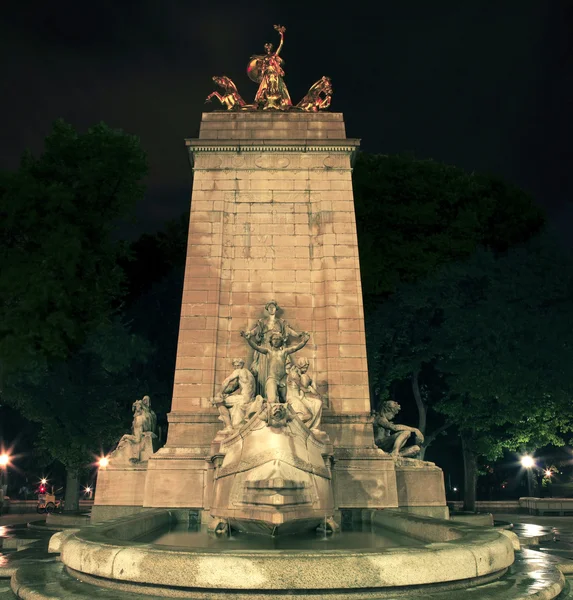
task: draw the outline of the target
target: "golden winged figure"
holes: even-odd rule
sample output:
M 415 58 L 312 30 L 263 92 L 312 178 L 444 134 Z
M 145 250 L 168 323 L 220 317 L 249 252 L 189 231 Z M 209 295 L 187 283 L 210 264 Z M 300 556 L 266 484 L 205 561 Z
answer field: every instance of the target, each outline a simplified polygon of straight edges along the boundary
M 294 107 L 284 80 L 285 73 L 283 69 L 284 61 L 280 55 L 284 42 L 286 27 L 279 25 L 273 25 L 280 36 L 280 42 L 276 51 L 271 43 L 265 43 L 265 54 L 252 56 L 247 68 L 248 77 L 259 85 L 253 104 L 246 104 L 238 92 L 236 85 L 227 77 L 213 77 L 214 81 L 223 89 L 225 93 L 213 92 L 207 98 L 208 102 L 215 96 L 228 110 L 295 110 L 313 112 L 326 109 L 330 106 L 332 94 L 332 86 L 329 77 L 323 77 L 312 86 L 306 96 Z

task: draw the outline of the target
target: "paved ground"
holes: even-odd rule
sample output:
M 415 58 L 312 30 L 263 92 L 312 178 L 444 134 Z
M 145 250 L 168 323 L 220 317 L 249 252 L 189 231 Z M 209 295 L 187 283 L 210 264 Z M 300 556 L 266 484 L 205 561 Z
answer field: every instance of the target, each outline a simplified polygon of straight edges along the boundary
M 10 525 L 17 524 L 25 524 L 31 521 L 36 521 L 45 520 L 45 515 L 40 515 L 34 512 L 35 513 L 23 514 L 9 514 L 0 516 L 0 526 Z

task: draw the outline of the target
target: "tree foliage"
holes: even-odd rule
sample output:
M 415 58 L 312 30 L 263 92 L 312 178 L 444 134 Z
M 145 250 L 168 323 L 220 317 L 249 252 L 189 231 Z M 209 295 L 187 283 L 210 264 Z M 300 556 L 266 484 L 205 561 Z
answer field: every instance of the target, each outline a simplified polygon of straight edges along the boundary
M 143 193 L 142 179 L 147 169 L 145 156 L 138 139 L 100 124 L 82 134 L 62 121 L 57 121 L 45 142 L 45 150 L 39 157 L 24 154 L 18 171 L 0 173 L 0 359 L 4 371 L 28 366 L 33 362 L 55 358 L 64 360 L 82 344 L 87 334 L 107 319 L 122 291 L 122 273 L 117 259 L 126 249 L 111 237 L 119 219 L 129 213 Z
M 89 334 L 83 346 L 66 361 L 53 361 L 48 365 L 9 378 L 3 395 L 28 419 L 41 425 L 37 445 L 51 457 L 63 463 L 68 469 L 79 470 L 93 462 L 94 456 L 117 441 L 128 425 L 130 413 L 129 407 L 137 395 L 146 392 L 146 379 L 145 364 L 151 353 L 151 348 L 148 342 L 133 333 L 119 320 L 115 320 L 110 324 L 101 326 Z
M 391 382 L 428 367 L 443 380 L 445 392 L 435 399 L 434 408 L 456 425 L 464 441 L 464 453 L 495 458 L 505 449 L 563 443 L 563 434 L 573 430 L 573 411 L 570 400 L 573 394 L 573 385 L 567 372 L 567 366 L 573 358 L 573 337 L 567 324 L 573 321 L 573 256 L 547 235 L 500 254 L 481 248 L 467 261 L 446 265 L 435 274 L 415 283 L 405 284 L 377 310 L 378 335 L 370 340 L 374 348 L 375 382 L 387 396 Z
M 494 459 L 505 448 L 514 449 L 528 444 L 536 448 L 548 443 L 563 444 L 562 434 L 573 430 L 573 385 L 566 366 L 573 360 L 573 336 L 566 324 L 573 321 L 573 258 L 568 250 L 546 237 L 511 250 L 499 258 L 483 249 L 464 265 L 453 265 L 444 269 L 439 279 L 441 302 L 443 307 L 442 344 L 437 366 L 447 380 L 449 394 L 438 404 L 438 409 L 453 419 L 462 431 L 474 432 L 476 437 L 488 436 L 487 456 Z
M 467 173 L 462 169 L 430 160 L 418 160 L 409 156 L 391 156 L 360 153 L 356 161 L 353 178 L 363 289 L 366 301 L 379 296 L 387 296 L 402 282 L 413 281 L 432 272 L 442 264 L 466 258 L 480 245 L 499 251 L 505 250 L 513 245 L 524 242 L 541 229 L 544 219 L 542 212 L 535 204 L 530 195 L 494 176 Z
M 2 400 L 16 407 L 27 418 L 39 424 L 38 444 L 43 451 L 66 466 L 72 504 L 77 506 L 77 470 L 91 462 L 97 449 L 115 440 L 126 424 L 121 407 L 133 399 L 137 389 L 137 367 L 150 354 L 148 345 L 117 318 L 119 304 L 125 291 L 123 271 L 118 261 L 126 252 L 126 246 L 112 238 L 119 219 L 127 217 L 144 192 L 142 179 L 147 170 L 146 158 L 137 138 L 100 124 L 82 134 L 62 121 L 57 121 L 45 142 L 44 152 L 37 158 L 26 152 L 17 171 L 0 173 L 0 380 Z

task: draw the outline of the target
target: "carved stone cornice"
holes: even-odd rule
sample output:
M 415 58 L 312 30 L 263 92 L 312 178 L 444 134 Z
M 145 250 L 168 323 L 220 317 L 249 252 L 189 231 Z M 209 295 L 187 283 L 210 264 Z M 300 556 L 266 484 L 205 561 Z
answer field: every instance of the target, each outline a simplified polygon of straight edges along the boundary
M 207 140 L 195 139 L 185 139 L 185 144 L 188 148 L 190 155 L 201 152 L 208 153 L 222 152 L 231 153 L 256 152 L 288 152 L 299 153 L 303 152 L 336 153 L 346 153 L 353 154 L 361 144 L 359 139 L 300 140 L 293 140 L 279 141 L 275 139 L 264 140 Z

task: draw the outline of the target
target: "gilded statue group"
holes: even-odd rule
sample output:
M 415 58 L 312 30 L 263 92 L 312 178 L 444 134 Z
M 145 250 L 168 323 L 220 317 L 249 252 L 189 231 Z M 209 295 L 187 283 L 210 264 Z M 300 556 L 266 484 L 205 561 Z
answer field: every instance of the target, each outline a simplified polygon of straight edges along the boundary
M 283 59 L 279 56 L 284 44 L 284 35 L 287 29 L 283 26 L 275 25 L 275 30 L 280 34 L 280 43 L 276 51 L 271 43 L 265 44 L 265 54 L 252 56 L 246 71 L 250 79 L 259 85 L 253 104 L 247 104 L 240 95 L 236 86 L 232 80 L 225 76 L 214 76 L 213 81 L 222 89 L 223 93 L 215 91 L 207 96 L 206 103 L 216 97 L 227 110 L 299 110 L 313 113 L 330 107 L 333 90 L 330 78 L 324 76 L 312 85 L 305 97 L 298 104 L 293 105 L 284 80 Z
M 289 405 L 304 424 L 316 434 L 322 433 L 320 427 L 323 405 L 327 397 L 319 394 L 308 372 L 309 362 L 307 358 L 292 359 L 292 355 L 303 348 L 308 342 L 311 336 L 306 332 L 297 332 L 283 319 L 276 315 L 279 306 L 276 301 L 272 300 L 265 305 L 267 316 L 258 320 L 254 327 L 248 331 L 241 331 L 241 335 L 255 352 L 249 370 L 245 366 L 245 360 L 238 358 L 233 360 L 234 371 L 221 383 L 221 394 L 212 402 L 219 410 L 219 418 L 224 424 L 223 434 L 229 434 L 241 427 L 249 418 L 260 411 L 266 401 L 273 409 L 269 414 L 283 415 L 286 419 L 285 405 Z M 295 338 L 299 341 L 289 343 L 289 338 Z

